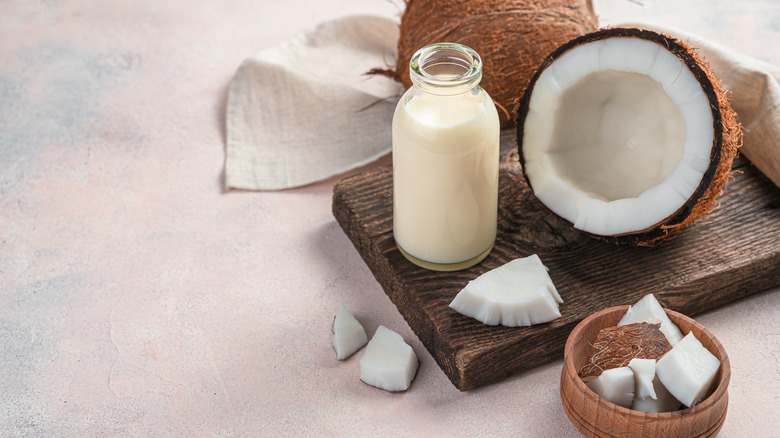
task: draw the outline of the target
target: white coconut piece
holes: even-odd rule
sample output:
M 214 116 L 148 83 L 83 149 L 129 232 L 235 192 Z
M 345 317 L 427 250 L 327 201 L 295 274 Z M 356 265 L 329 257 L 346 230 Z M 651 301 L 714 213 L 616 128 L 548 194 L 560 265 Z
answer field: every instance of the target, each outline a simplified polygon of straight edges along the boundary
M 527 257 L 516 259 L 490 271 L 469 282 L 456 296 L 449 306 L 462 314 L 476 319 L 488 325 L 523 326 L 546 322 L 560 317 L 558 304 L 563 302 L 539 257 L 535 254 Z
M 337 354 L 337 359 L 340 360 L 346 359 L 362 347 L 368 342 L 367 335 L 364 328 L 348 309 L 344 304 L 340 304 L 337 311 L 333 326 L 334 337 L 333 342 L 333 346 Z
M 720 360 L 704 347 L 691 331 L 689 333 L 668 352 L 658 360 L 656 367 L 656 373 L 660 381 L 673 396 L 688 407 L 692 407 L 708 395 L 720 366 Z
M 649 397 L 653 399 L 657 398 L 654 388 L 653 383 L 655 376 L 656 359 L 644 359 L 634 358 L 629 362 L 628 367 L 630 367 L 634 373 L 635 381 L 635 398 L 645 398 Z
M 585 382 L 588 387 L 601 397 L 617 405 L 628 408 L 632 407 L 635 391 L 635 384 L 634 373 L 631 368 L 626 366 L 607 370 L 597 377 L 589 381 Z
M 681 403 L 667 390 L 656 376 L 653 380 L 653 388 L 657 398 L 647 397 L 641 398 L 635 396 L 632 407 L 632 409 L 639 411 L 656 413 L 661 412 L 670 412 L 678 410 L 681 406 Z
M 646 295 L 636 303 L 629 308 L 617 324 L 618 326 L 642 322 L 661 322 L 660 329 L 664 334 L 669 342 L 673 347 L 681 340 L 683 336 L 680 330 L 669 318 L 652 293 Z
M 389 391 L 403 391 L 407 389 L 415 376 L 418 368 L 418 359 L 411 346 L 407 344 L 399 334 L 385 327 L 380 325 L 369 343 L 360 361 L 360 379 L 367 384 Z

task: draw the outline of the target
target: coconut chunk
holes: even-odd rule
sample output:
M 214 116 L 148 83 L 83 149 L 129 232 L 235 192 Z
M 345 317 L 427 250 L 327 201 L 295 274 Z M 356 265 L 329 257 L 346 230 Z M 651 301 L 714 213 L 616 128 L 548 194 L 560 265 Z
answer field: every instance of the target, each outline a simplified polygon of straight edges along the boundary
M 691 331 L 684 338 L 673 347 L 671 351 L 658 360 L 656 368 L 656 373 L 660 381 L 674 397 L 688 407 L 692 407 L 708 395 L 720 366 L 720 361 L 702 345 Z
M 527 257 L 516 259 L 490 271 L 469 282 L 456 296 L 449 306 L 461 314 L 471 317 L 489 325 L 520 326 L 528 326 L 539 323 L 548 322 L 561 316 L 557 305 L 563 302 L 539 257 L 535 254 Z
M 364 328 L 347 308 L 344 304 L 340 304 L 337 311 L 333 326 L 334 337 L 333 342 L 333 346 L 337 354 L 337 359 L 340 360 L 346 359 L 362 347 L 368 342 L 367 336 Z
M 672 348 L 665 336 L 659 329 L 660 324 L 643 322 L 614 327 L 608 327 L 601 329 L 592 345 L 592 349 L 587 361 L 578 373 L 583 378 L 600 375 L 604 370 L 628 366 L 633 359 L 655 359 L 660 357 Z
M 635 397 L 640 398 L 645 398 L 649 397 L 653 399 L 657 398 L 653 383 L 655 376 L 656 359 L 639 359 L 635 358 L 630 361 L 628 365 L 634 373 L 635 381 Z
M 633 370 L 635 378 L 635 394 L 633 402 L 632 409 L 644 412 L 667 412 L 678 410 L 681 404 L 661 383 L 656 374 L 656 369 L 657 361 L 654 359 L 634 359 L 629 363 L 629 367 Z
M 647 322 L 660 321 L 661 325 L 660 329 L 668 339 L 669 343 L 673 346 L 682 339 L 683 336 L 680 330 L 669 318 L 653 294 L 647 294 L 635 304 L 629 308 L 618 323 L 618 326 L 641 322 Z
M 631 408 L 634 399 L 635 387 L 634 373 L 630 367 L 620 367 L 607 370 L 600 375 L 585 382 L 588 387 L 601 397 L 617 405 L 627 408 Z
M 369 343 L 360 361 L 360 379 L 367 384 L 389 391 L 403 391 L 407 389 L 415 376 L 418 368 L 418 359 L 411 346 L 407 344 L 399 334 L 385 327 L 380 325 Z
M 637 411 L 658 413 L 659 412 L 669 412 L 678 410 L 681 406 L 681 404 L 663 385 L 656 375 L 652 382 L 656 398 L 648 397 L 643 398 L 635 396 L 632 408 Z

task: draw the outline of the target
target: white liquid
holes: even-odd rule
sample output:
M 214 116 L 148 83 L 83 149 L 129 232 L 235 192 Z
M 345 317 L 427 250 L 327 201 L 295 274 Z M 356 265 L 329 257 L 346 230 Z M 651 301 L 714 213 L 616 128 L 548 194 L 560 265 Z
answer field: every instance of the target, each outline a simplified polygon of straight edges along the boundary
M 444 96 L 422 93 L 414 94 L 414 86 L 402 98 L 395 112 L 393 124 L 394 235 L 397 243 L 405 252 L 418 259 L 435 264 L 456 264 L 474 259 L 492 248 L 496 234 L 500 121 L 494 104 L 481 88 L 453 96 Z

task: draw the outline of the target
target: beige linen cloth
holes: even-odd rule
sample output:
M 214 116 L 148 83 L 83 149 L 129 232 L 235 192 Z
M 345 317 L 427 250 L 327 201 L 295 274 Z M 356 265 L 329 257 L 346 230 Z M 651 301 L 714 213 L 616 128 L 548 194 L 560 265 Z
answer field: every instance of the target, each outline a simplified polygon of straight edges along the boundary
M 391 117 L 402 90 L 400 85 L 385 77 L 365 75 L 370 69 L 395 65 L 398 24 L 394 19 L 374 16 L 350 16 L 322 24 L 279 45 L 252 55 L 242 63 L 231 82 L 227 108 L 226 187 L 256 190 L 273 190 L 291 188 L 319 181 L 371 162 L 391 151 Z M 732 93 L 732 104 L 745 131 L 741 152 L 779 187 L 780 179 L 780 68 L 735 52 L 681 31 L 648 24 L 632 24 L 672 35 L 696 48 L 711 65 L 716 75 Z
M 279 45 L 252 55 L 242 63 L 231 82 L 226 113 L 227 142 L 225 170 L 227 188 L 266 190 L 291 188 L 321 180 L 371 162 L 388 153 L 391 145 L 390 128 L 395 105 L 403 90 L 400 85 L 385 77 L 365 75 L 370 69 L 394 64 L 398 34 L 398 21 L 376 16 L 352 16 L 324 23 Z

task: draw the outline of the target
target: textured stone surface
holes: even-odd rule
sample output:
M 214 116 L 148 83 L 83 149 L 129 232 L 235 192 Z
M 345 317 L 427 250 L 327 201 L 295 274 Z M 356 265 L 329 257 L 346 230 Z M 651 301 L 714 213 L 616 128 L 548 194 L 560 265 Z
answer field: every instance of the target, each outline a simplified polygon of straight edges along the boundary
M 561 362 L 552 363 L 463 395 L 453 387 L 390 302 L 330 213 L 333 180 L 290 191 L 265 193 L 223 192 L 224 107 L 228 82 L 245 56 L 281 41 L 318 22 L 352 13 L 395 14 L 398 8 L 385 0 L 254 2 L 105 1 L 60 2 L 7 1 L 0 3 L 0 377 L 0 436 L 448 436 L 465 435 L 577 437 L 563 412 L 558 395 Z M 780 426 L 776 413 L 780 388 L 780 290 L 761 293 L 697 317 L 727 348 L 732 364 L 729 411 L 721 436 L 773 436 Z M 683 28 L 778 65 L 780 56 L 771 43 L 780 37 L 780 16 L 774 0 L 743 2 L 726 10 L 727 1 L 684 0 L 669 9 L 664 2 L 595 1 L 601 24 L 647 19 Z M 422 360 L 418 375 L 407 393 L 392 395 L 359 382 L 359 353 L 339 363 L 331 346 L 333 317 L 338 303 L 344 302 L 372 335 L 379 323 L 400 333 Z

